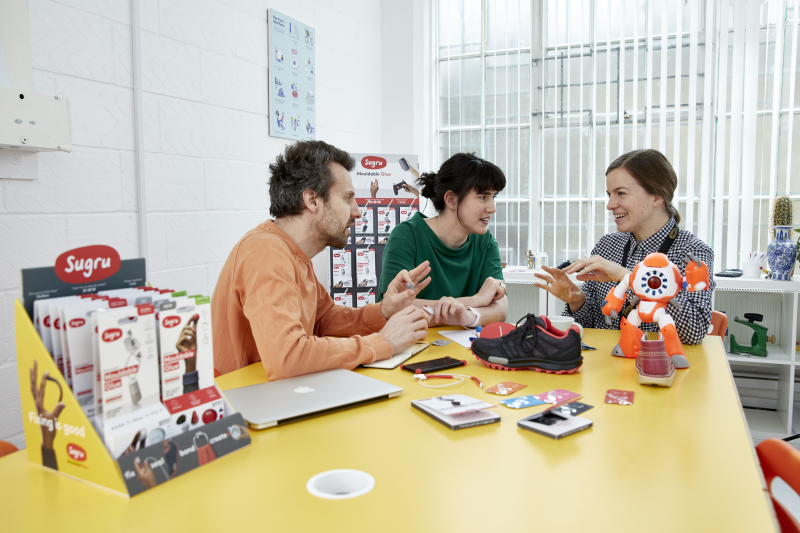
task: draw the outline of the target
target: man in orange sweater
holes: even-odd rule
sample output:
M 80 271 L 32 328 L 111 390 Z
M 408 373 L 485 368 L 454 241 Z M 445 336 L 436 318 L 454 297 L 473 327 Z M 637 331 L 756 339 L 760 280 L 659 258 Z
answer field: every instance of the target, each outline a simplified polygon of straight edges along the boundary
M 274 217 L 246 233 L 234 247 L 221 271 L 212 299 L 212 316 L 215 369 L 224 374 L 261 360 L 269 381 L 337 368 L 353 369 L 360 364 L 387 359 L 427 336 L 428 316 L 412 304 L 416 294 L 428 285 L 430 268 L 427 261 L 410 271 L 401 271 L 393 281 L 381 302 L 356 309 L 334 305 L 332 298 L 316 278 L 310 259 L 328 247 L 344 248 L 356 218 L 361 216 L 349 171 L 356 164 L 348 153 L 321 141 L 305 141 L 288 146 L 270 167 L 270 212 Z

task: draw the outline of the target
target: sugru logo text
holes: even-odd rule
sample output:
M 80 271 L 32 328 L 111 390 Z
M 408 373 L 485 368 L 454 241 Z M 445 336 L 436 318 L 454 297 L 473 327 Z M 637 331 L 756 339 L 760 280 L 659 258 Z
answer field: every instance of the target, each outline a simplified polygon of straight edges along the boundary
M 96 259 L 89 258 L 76 260 L 74 256 L 68 256 L 67 261 L 68 268 L 66 268 L 65 272 L 70 273 L 74 271 L 84 271 L 83 273 L 84 277 L 91 277 L 93 270 L 99 267 L 103 269 L 108 269 L 111 265 L 111 258 L 94 258 Z

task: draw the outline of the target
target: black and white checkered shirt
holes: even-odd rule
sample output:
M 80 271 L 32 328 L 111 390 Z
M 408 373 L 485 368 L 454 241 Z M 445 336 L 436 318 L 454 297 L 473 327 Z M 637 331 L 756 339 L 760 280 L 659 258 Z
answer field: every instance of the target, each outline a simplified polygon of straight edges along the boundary
M 710 290 L 691 293 L 687 290 L 682 291 L 674 298 L 680 303 L 680 310 L 670 303 L 666 309 L 674 320 L 679 336 L 683 344 L 700 344 L 707 332 L 710 324 L 712 307 L 711 296 L 715 286 L 713 279 L 713 250 L 689 231 L 680 230 L 667 255 L 670 260 L 679 267 L 681 274 L 685 275 L 686 266 L 683 261 L 687 253 L 692 253 L 708 266 L 710 277 Z M 592 251 L 592 255 L 598 255 L 618 264 L 622 263 L 625 244 L 629 241 L 631 245 L 626 267 L 630 271 L 649 254 L 657 252 L 676 223 L 672 217 L 669 222 L 655 234 L 642 242 L 638 242 L 631 233 L 614 232 L 603 236 Z M 562 314 L 573 318 L 585 328 L 611 329 L 619 329 L 619 319 L 612 319 L 612 325 L 607 325 L 601 310 L 606 294 L 618 284 L 614 282 L 601 283 L 594 281 L 583 282 L 582 289 L 586 296 L 586 302 L 578 312 L 572 314 L 567 304 Z M 641 323 L 640 330 L 653 332 L 658 331 L 658 323 Z M 632 290 L 628 290 L 624 310 L 633 296 Z

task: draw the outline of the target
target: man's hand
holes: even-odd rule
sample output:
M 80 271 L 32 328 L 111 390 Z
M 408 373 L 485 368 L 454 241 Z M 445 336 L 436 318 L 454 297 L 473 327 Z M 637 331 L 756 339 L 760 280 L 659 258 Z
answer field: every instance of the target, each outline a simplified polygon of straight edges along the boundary
M 467 307 L 474 307 L 479 308 L 488 306 L 494 301 L 501 299 L 505 296 L 506 292 L 505 283 L 492 277 L 487 277 L 478 293 L 473 296 L 471 304 Z
M 431 269 L 429 265 L 429 261 L 425 261 L 411 271 L 401 270 L 390 284 L 384 294 L 381 304 L 381 312 L 384 318 L 388 319 L 401 310 L 413 304 L 414 297 L 430 283 L 431 279 L 425 277 L 430 273 Z M 413 290 L 407 287 L 409 282 L 414 288 Z
M 376 180 L 370 182 L 370 190 L 371 196 L 372 198 L 376 198 L 377 193 L 379 189 L 379 186 L 377 178 Z
M 408 348 L 418 341 L 426 338 L 428 325 L 428 316 L 426 312 L 413 306 L 410 306 L 394 314 L 380 332 L 380 335 L 392 346 L 392 356 L 396 355 Z

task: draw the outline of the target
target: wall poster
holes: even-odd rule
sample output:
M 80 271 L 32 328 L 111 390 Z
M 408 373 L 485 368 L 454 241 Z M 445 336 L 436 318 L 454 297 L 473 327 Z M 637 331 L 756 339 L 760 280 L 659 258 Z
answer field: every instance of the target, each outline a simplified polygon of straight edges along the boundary
M 269 71 L 269 94 L 270 136 L 296 140 L 316 140 L 316 92 L 315 29 L 273 9 L 268 9 L 268 41 L 270 62 Z

